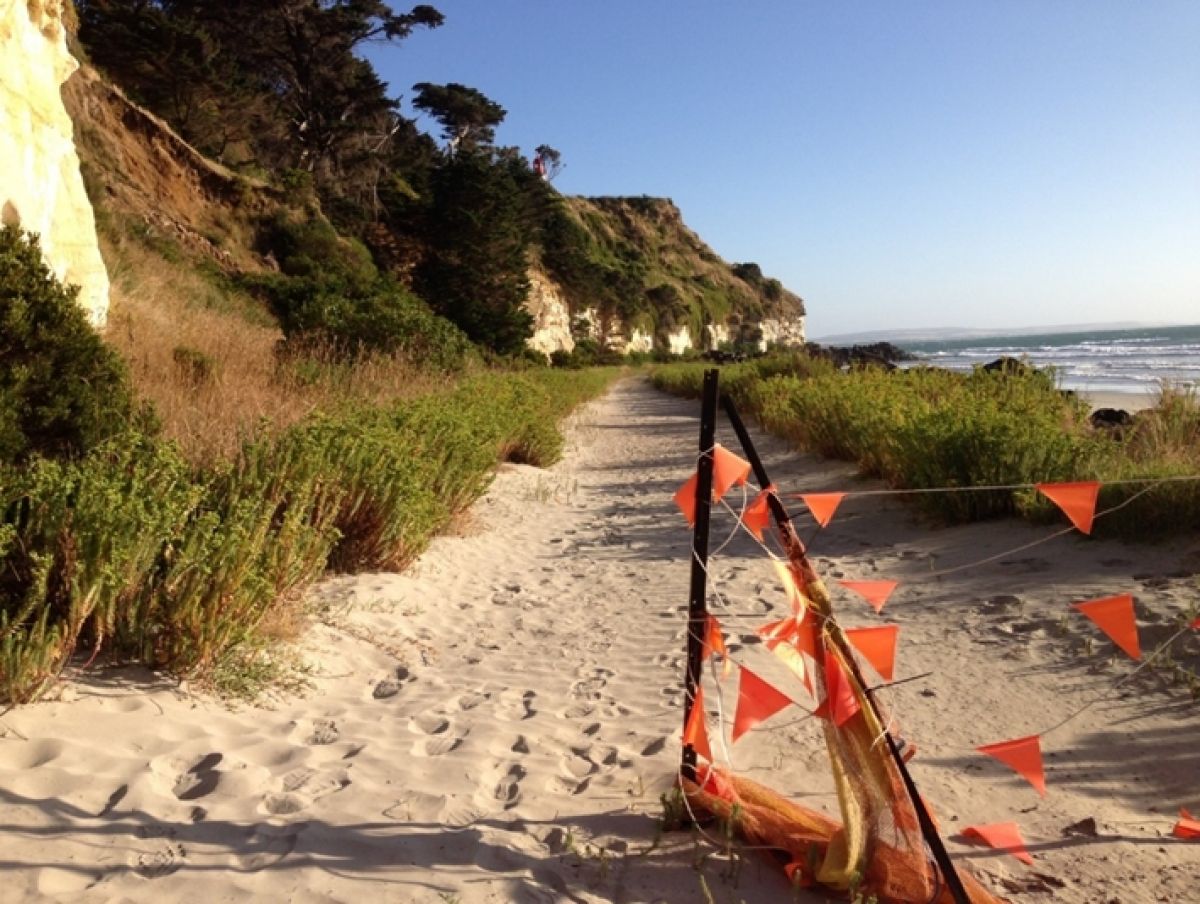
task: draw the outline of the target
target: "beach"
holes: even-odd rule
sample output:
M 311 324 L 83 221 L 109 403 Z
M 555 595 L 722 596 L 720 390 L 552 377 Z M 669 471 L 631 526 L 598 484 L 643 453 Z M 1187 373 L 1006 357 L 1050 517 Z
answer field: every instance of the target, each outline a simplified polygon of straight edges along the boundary
M 1133 390 L 1124 392 L 1108 391 L 1085 391 L 1079 393 L 1087 401 L 1092 411 L 1104 408 L 1108 408 L 1127 411 L 1132 414 L 1156 406 L 1158 402 L 1158 393 L 1152 390 L 1138 391 Z
M 791 899 L 780 865 L 760 852 L 728 853 L 722 839 L 660 832 L 661 796 L 673 786 L 680 755 L 684 640 L 691 536 L 671 497 L 695 467 L 698 405 L 658 393 L 631 377 L 569 418 L 565 458 L 550 469 L 505 464 L 484 496 L 406 572 L 327 577 L 309 596 L 317 620 L 298 645 L 306 687 L 276 690 L 256 705 L 232 703 L 139 669 L 100 669 L 68 674 L 52 700 L 13 709 L 0 717 L 0 809 L 5 827 L 3 901 L 131 902 L 619 902 L 765 902 Z M 892 496 L 848 497 L 827 529 L 817 530 L 797 499 L 785 497 L 846 625 L 900 625 L 897 679 L 916 679 L 879 692 L 905 739 L 917 747 L 912 771 L 956 858 L 1002 898 L 1076 903 L 1190 901 L 1200 869 L 1200 844 L 1170 837 L 1180 807 L 1200 811 L 1200 705 L 1160 667 L 1140 671 L 1069 604 L 1116 594 L 1133 593 L 1143 650 L 1153 652 L 1199 595 L 1200 543 L 1194 536 L 1148 546 L 1102 541 L 1010 520 L 934 529 Z M 725 511 L 714 517 L 711 602 L 733 656 L 798 702 L 728 747 L 734 770 L 815 809 L 838 814 L 827 755 L 803 687 L 759 644 L 755 629 L 789 610 L 766 552 Z M 781 441 L 759 436 L 765 463 L 783 494 L 878 487 L 854 477 L 852 466 L 790 451 Z M 1040 734 L 1046 769 L 1046 797 L 976 746 Z M 1017 822 L 1035 865 L 971 843 L 958 834 L 968 825 Z M 711 732 L 731 721 L 737 678 L 705 677 Z M 836 580 L 896 580 L 900 585 L 879 616 Z M 1200 664 L 1196 632 L 1175 642 L 1176 662 Z M 1088 395 L 1096 406 L 1134 409 L 1131 396 Z M 718 441 L 737 447 L 723 422 Z M 796 901 L 828 900 L 800 891 Z

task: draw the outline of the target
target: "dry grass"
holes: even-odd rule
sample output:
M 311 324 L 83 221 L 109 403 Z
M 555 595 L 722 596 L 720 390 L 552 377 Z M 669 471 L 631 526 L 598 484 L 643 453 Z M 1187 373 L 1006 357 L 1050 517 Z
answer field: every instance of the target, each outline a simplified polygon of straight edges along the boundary
M 200 466 L 231 458 L 249 434 L 278 431 L 318 410 L 332 411 L 350 402 L 378 403 L 420 395 L 445 382 L 424 373 L 401 357 L 375 357 L 350 366 L 318 358 L 280 364 L 274 350 L 281 335 L 264 314 L 256 315 L 249 300 L 240 306 L 201 273 L 130 240 L 104 248 L 114 280 L 106 339 L 127 362 L 137 398 L 152 404 L 167 437 L 177 442 L 189 460 Z

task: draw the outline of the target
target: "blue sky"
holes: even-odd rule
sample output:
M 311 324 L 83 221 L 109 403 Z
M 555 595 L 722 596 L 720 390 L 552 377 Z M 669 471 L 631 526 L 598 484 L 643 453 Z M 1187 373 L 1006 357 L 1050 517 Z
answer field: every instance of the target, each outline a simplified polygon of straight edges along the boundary
M 755 261 L 807 300 L 810 335 L 921 327 L 1013 327 L 1118 321 L 1200 323 L 1200 1 L 947 0 L 943 2 L 632 0 L 441 0 L 446 25 L 369 54 L 409 114 L 412 83 L 458 81 L 477 88 L 509 110 L 497 141 L 527 150 L 546 142 L 561 150 L 567 167 L 554 184 L 565 194 L 664 195 L 678 203 L 688 224 L 729 261 Z

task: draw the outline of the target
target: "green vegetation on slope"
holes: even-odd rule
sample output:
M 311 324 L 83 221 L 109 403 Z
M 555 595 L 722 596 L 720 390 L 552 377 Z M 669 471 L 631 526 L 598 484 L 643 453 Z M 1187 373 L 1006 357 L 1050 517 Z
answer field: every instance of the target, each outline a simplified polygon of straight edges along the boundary
M 1117 435 L 1091 429 L 1083 401 L 1058 391 L 1052 371 L 958 373 L 930 368 L 889 371 L 874 368 L 842 373 L 826 363 L 795 354 L 722 369 L 722 387 L 747 415 L 755 416 L 767 430 L 810 452 L 857 463 L 861 473 L 905 489 L 1007 485 L 1076 480 L 1114 481 L 1200 474 L 1200 401 L 1194 393 L 1165 388 L 1159 406 L 1140 414 L 1133 428 Z M 1200 529 L 1200 480 L 1156 485 L 1110 483 L 1101 488 L 1098 510 L 1122 505 L 1121 513 L 1096 522 L 1096 534 L 1141 539 Z M 953 523 L 1014 514 L 1040 521 L 1058 517 L 1053 505 L 1033 490 L 916 494 L 911 501 L 935 519 Z M 656 368 L 654 385 L 679 395 L 698 396 L 704 366 L 681 364 Z
M 759 337 L 754 325 L 765 316 L 792 320 L 804 314 L 803 302 L 775 280 L 764 278 L 756 263 L 727 265 L 684 225 L 679 211 L 669 200 L 652 198 L 572 198 L 558 198 L 547 207 L 542 228 L 541 261 L 546 270 L 564 287 L 573 309 L 598 308 L 602 333 L 613 332 L 618 321 L 627 329 L 639 328 L 653 336 L 658 346 L 666 346 L 666 335 L 686 326 L 693 340 L 698 342 L 708 324 L 730 324 L 733 343 L 756 344 Z
M 0 701 L 29 701 L 53 681 L 77 650 L 110 661 L 140 662 L 181 675 L 211 676 L 245 671 L 270 653 L 265 644 L 280 624 L 293 624 L 302 616 L 301 592 L 328 569 L 403 568 L 445 524 L 481 493 L 501 460 L 547 465 L 561 452 L 557 422 L 577 403 L 602 391 L 618 371 L 489 371 L 423 380 L 412 368 L 400 372 L 417 386 L 406 394 L 376 395 L 371 384 L 403 363 L 384 366 L 365 358 L 346 366 L 360 375 L 335 395 L 301 397 L 306 413 L 285 424 L 261 422 L 250 433 L 238 418 L 213 423 L 237 441 L 230 454 L 189 461 L 177 443 L 156 433 L 149 418 L 130 416 L 125 376 L 41 261 L 36 244 L 7 229 L 0 261 L 0 299 L 17 343 L 0 366 L 0 418 L 9 440 L 0 463 Z M 225 395 L 216 376 L 240 364 L 234 357 L 166 355 L 168 371 L 137 371 L 138 380 L 177 378 L 191 390 L 175 399 L 187 407 L 200 389 L 212 389 L 217 408 L 239 405 L 240 383 Z M 103 431 L 94 430 L 97 399 L 73 405 L 79 385 L 57 383 L 35 366 L 81 348 L 107 393 L 124 406 L 108 409 Z M 32 386 L 52 401 L 50 442 L 43 421 L 22 419 Z M 36 338 L 34 367 L 8 367 L 26 356 L 22 336 Z M 241 333 L 250 327 L 225 314 Z M 37 381 L 11 382 L 30 371 Z
M 450 338 L 443 325 L 420 314 L 428 307 L 489 353 L 516 355 L 530 336 L 533 322 L 524 309 L 530 266 L 538 264 L 565 289 L 573 311 L 597 310 L 602 341 L 639 327 L 665 345 L 665 336 L 686 325 L 695 344 L 703 343 L 705 324 L 732 322 L 735 342 L 757 340 L 752 323 L 768 312 L 793 318 L 804 312 L 801 302 L 751 264 L 726 266 L 684 226 L 671 202 L 652 199 L 566 199 L 556 193 L 517 148 L 497 146 L 494 133 L 507 114 L 503 107 L 469 85 L 417 82 L 410 104 L 439 123 L 443 146 L 418 128 L 360 52 L 367 41 L 399 42 L 444 23 L 442 14 L 426 4 L 401 13 L 376 0 L 198 2 L 193 0 L 79 0 L 80 47 L 117 85 L 183 136 L 160 136 L 181 155 L 194 154 L 187 142 L 212 159 L 192 167 L 193 186 L 157 186 L 160 195 L 221 197 L 233 216 L 193 216 L 184 203 L 157 208 L 154 197 L 132 212 L 154 226 L 196 222 L 192 241 L 241 274 L 272 269 L 265 258 L 258 266 L 233 247 L 257 231 L 260 250 L 269 250 L 281 209 L 289 220 L 317 231 L 328 225 L 368 250 L 391 285 L 330 284 L 313 269 L 290 268 L 255 287 L 269 299 L 290 337 L 300 331 L 343 353 L 358 354 L 382 325 L 387 347 L 431 347 L 439 358 Z M 127 181 L 128 159 L 94 123 L 78 134 L 94 205 L 109 201 L 109 190 Z M 107 126 L 148 128 L 146 114 L 134 109 Z M 560 153 L 544 143 L 536 152 L 550 174 L 561 168 Z M 151 180 L 171 171 L 156 155 L 136 171 Z M 94 105 L 75 103 L 86 119 Z M 423 329 L 435 334 L 426 340 L 412 336 Z

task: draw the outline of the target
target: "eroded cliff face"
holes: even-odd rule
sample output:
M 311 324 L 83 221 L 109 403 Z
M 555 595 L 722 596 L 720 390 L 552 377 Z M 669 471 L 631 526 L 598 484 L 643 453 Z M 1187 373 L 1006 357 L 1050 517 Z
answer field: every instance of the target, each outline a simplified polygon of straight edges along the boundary
M 73 126 L 63 104 L 60 87 L 78 66 L 67 50 L 62 0 L 0 0 L 0 139 L 0 220 L 39 235 L 47 263 L 60 280 L 80 287 L 79 301 L 95 325 L 102 328 L 107 318 L 110 281 L 98 248 L 93 212 L 83 184 L 73 138 Z

